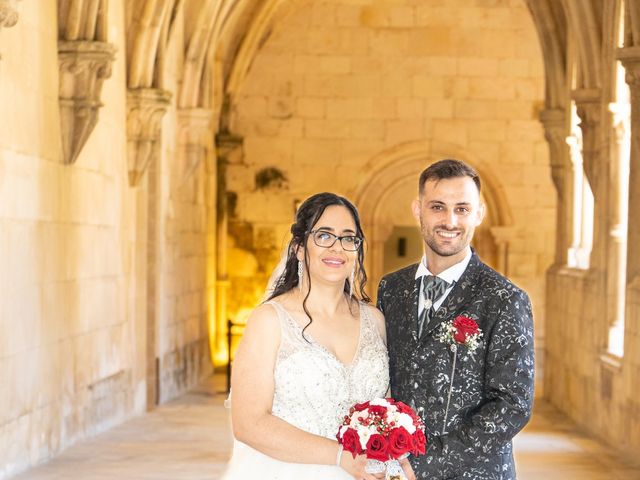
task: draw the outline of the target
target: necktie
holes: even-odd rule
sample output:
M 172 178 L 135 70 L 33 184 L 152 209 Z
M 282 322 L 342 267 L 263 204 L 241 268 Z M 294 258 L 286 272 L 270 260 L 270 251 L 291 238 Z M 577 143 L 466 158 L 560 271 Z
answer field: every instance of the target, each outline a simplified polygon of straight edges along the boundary
M 418 338 L 420 338 L 424 328 L 430 321 L 435 311 L 433 308 L 433 304 L 441 297 L 450 285 L 448 282 L 436 276 L 431 275 L 423 276 L 422 284 L 423 308 L 418 317 Z

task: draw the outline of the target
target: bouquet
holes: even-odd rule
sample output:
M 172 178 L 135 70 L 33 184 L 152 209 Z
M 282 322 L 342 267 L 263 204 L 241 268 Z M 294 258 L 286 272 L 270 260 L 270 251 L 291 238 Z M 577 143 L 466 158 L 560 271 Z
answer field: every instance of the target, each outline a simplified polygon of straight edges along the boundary
M 406 479 L 398 460 L 406 458 L 409 454 L 418 455 L 426 454 L 426 439 L 422 420 L 410 407 L 403 403 L 390 398 L 384 399 L 380 398 L 368 402 L 357 404 L 350 408 L 349 414 L 345 416 L 337 434 L 337 439 L 344 449 L 354 455 L 365 454 L 368 459 L 366 469 L 369 473 L 386 472 L 386 478 L 390 480 L 401 480 Z

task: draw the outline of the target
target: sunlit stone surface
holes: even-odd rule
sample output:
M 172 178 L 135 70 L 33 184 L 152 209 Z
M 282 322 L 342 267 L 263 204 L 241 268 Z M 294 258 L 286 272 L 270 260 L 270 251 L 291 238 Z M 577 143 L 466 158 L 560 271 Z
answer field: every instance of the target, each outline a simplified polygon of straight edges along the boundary
M 15 480 L 54 480 L 72 478 L 87 480 L 99 480 L 113 478 L 136 480 L 151 479 L 198 480 L 219 478 L 230 453 L 231 437 L 227 412 L 223 406 L 224 378 L 212 378 L 198 388 L 144 416 L 132 420 L 89 441 L 76 445 L 49 463 L 18 476 Z M 640 466 L 633 466 L 618 457 L 610 450 L 598 442 L 576 431 L 573 425 L 546 403 L 541 401 L 536 404 L 536 410 L 532 422 L 515 440 L 519 480 L 574 480 L 631 480 L 640 478 Z

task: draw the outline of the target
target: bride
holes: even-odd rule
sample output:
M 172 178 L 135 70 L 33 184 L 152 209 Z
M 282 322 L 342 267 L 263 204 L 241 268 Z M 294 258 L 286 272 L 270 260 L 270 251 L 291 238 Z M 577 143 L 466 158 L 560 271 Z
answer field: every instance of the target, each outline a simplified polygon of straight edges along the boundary
M 366 457 L 343 453 L 336 440 L 336 433 L 343 418 L 353 404 L 384 396 L 388 390 L 389 380 L 384 320 L 380 312 L 368 304 L 369 299 L 364 292 L 365 277 L 363 245 L 364 238 L 356 208 L 347 199 L 331 193 L 320 193 L 309 198 L 300 206 L 293 224 L 283 272 L 277 276 L 267 301 L 256 308 L 249 319 L 235 358 L 232 379 L 231 415 L 235 439 L 233 454 L 223 480 L 269 479 L 288 480 L 374 479 L 385 477 L 365 472 Z M 415 479 L 407 460 L 402 465 L 408 478 Z

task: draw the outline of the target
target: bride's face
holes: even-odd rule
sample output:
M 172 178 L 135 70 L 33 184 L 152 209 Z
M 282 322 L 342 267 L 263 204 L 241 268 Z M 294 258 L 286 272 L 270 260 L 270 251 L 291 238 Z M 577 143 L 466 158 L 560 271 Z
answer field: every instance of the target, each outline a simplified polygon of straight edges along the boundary
M 306 244 L 309 260 L 309 274 L 313 280 L 334 283 L 343 283 L 350 275 L 357 260 L 358 251 L 350 251 L 358 243 L 352 238 L 357 236 L 355 222 L 350 212 L 346 207 L 339 205 L 333 205 L 326 208 L 321 216 L 313 227 Z M 303 259 L 304 253 L 301 249 L 298 257 Z M 332 246 L 320 246 L 330 244 L 334 242 Z M 346 237 L 341 240 L 335 237 Z

